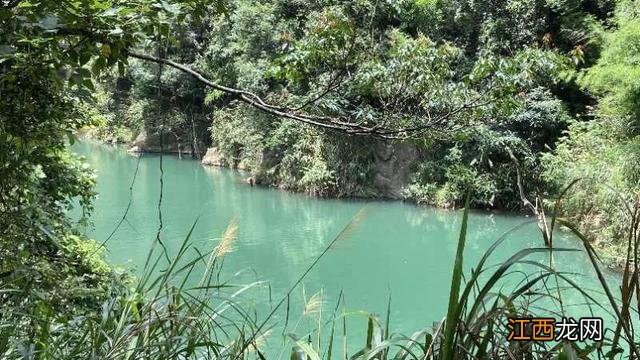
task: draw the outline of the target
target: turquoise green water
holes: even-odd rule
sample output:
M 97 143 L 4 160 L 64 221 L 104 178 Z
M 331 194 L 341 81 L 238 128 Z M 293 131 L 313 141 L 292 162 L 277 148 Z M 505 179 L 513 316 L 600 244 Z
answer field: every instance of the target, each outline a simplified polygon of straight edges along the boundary
M 174 253 L 196 218 L 201 216 L 192 236 L 193 245 L 201 249 L 211 249 L 231 219 L 237 216 L 239 229 L 235 250 L 224 259 L 227 274 L 245 270 L 244 279 L 251 278 L 268 282 L 273 300 L 279 299 L 311 262 L 360 209 L 366 208 L 366 216 L 360 225 L 325 256 L 294 293 L 291 312 L 301 312 L 304 291 L 308 296 L 322 289 L 327 310 L 333 307 L 340 291 L 344 291 L 347 308 L 384 314 L 390 293 L 392 297 L 391 331 L 406 334 L 430 326 L 446 313 L 449 287 L 462 212 L 432 209 L 399 202 L 327 200 L 276 190 L 249 186 L 244 183 L 242 174 L 226 169 L 203 167 L 196 161 L 163 156 L 164 190 L 162 206 L 164 227 L 161 236 L 170 253 Z M 144 155 L 139 159 L 129 155 L 121 148 L 79 142 L 72 149 L 85 157 L 97 172 L 97 197 L 90 235 L 101 242 L 111 233 L 131 202 L 127 218 L 107 244 L 107 256 L 113 263 L 141 268 L 158 229 L 157 205 L 160 191 L 159 155 Z M 473 212 L 470 217 L 468 239 L 465 255 L 466 269 L 470 269 L 495 239 L 509 229 L 531 219 L 521 216 Z M 528 224 L 510 237 L 488 263 L 495 264 L 525 247 L 541 247 L 541 240 L 535 224 Z M 583 253 L 556 254 L 556 260 L 562 270 L 583 274 L 576 277 L 583 286 L 597 288 L 590 266 Z M 557 233 L 557 245 L 578 248 L 579 244 L 563 233 Z M 581 297 L 568 292 L 564 304 L 581 303 Z M 267 306 L 268 298 L 264 292 L 255 300 L 259 308 Z M 585 306 L 577 306 L 571 316 L 585 315 Z M 139 168 L 131 196 L 129 189 L 137 164 Z M 531 272 L 530 268 L 514 267 L 522 273 Z M 365 318 L 355 320 L 365 327 Z

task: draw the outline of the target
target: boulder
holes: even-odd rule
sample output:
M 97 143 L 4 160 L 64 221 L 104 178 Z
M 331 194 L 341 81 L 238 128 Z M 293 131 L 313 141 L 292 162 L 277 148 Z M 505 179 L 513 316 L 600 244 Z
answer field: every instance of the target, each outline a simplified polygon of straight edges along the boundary
M 220 152 L 217 147 L 208 148 L 205 154 L 202 159 L 201 164 L 209 166 L 228 166 L 227 162 Z
M 380 141 L 374 147 L 374 164 L 376 172 L 374 183 L 382 192 L 383 196 L 392 199 L 403 199 L 404 195 L 404 189 L 407 184 L 407 178 L 412 165 L 418 158 L 419 154 L 416 148 L 409 144 Z
M 132 142 L 128 152 L 133 153 L 159 153 L 162 151 L 163 153 L 183 155 L 189 155 L 193 156 L 202 154 L 196 154 L 191 141 L 181 141 L 174 135 L 170 133 L 165 133 L 162 137 L 162 148 L 160 145 L 160 134 L 149 134 L 147 130 L 143 129 Z M 203 149 L 205 148 L 202 144 L 197 144 L 198 148 Z

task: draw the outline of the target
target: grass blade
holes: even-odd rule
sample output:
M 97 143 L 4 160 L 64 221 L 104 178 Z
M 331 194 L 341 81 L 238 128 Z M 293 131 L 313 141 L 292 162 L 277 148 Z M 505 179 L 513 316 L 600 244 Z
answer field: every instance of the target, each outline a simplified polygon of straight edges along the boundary
M 453 360 L 455 349 L 456 332 L 459 316 L 459 293 L 463 275 L 463 256 L 466 238 L 468 218 L 469 196 L 467 196 L 457 248 L 455 261 L 452 278 L 452 283 L 450 293 L 448 310 L 445 322 L 444 343 L 442 360 Z

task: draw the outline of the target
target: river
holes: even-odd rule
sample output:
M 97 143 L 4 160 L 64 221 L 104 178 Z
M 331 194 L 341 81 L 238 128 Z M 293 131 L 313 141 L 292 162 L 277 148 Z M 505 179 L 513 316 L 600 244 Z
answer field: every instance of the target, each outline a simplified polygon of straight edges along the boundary
M 204 167 L 194 160 L 163 156 L 162 239 L 171 254 L 175 253 L 195 219 L 200 217 L 191 237 L 192 245 L 206 251 L 212 249 L 231 220 L 237 217 L 239 230 L 233 252 L 227 255 L 224 266 L 227 274 L 245 271 L 240 277 L 266 281 L 269 285 L 272 301 L 279 299 L 314 259 L 359 210 L 364 208 L 365 216 L 360 224 L 325 255 L 294 292 L 291 301 L 291 313 L 302 313 L 303 300 L 322 289 L 326 311 L 333 309 L 339 293 L 343 290 L 347 310 L 365 310 L 383 316 L 391 295 L 391 332 L 408 334 L 431 325 L 446 314 L 451 275 L 462 215 L 461 211 L 442 210 L 394 201 L 320 199 L 273 189 L 247 186 L 241 173 L 228 169 Z M 72 146 L 75 152 L 84 156 L 97 173 L 97 197 L 89 235 L 101 243 L 112 232 L 130 204 L 126 219 L 107 243 L 107 257 L 113 264 L 140 269 L 155 238 L 159 223 L 157 207 L 160 193 L 160 156 L 142 154 L 141 159 L 127 154 L 123 148 L 80 142 Z M 532 219 L 524 216 L 475 211 L 470 214 L 468 237 L 464 261 L 467 272 L 488 248 L 503 232 Z M 496 264 L 523 248 L 542 246 L 537 226 L 531 222 L 510 236 L 489 261 L 490 266 Z M 554 254 L 561 270 L 584 275 L 574 275 L 585 288 L 598 288 L 589 260 L 581 253 Z M 562 231 L 556 234 L 556 246 L 580 248 L 579 243 Z M 565 304 L 584 302 L 579 295 L 568 292 Z M 256 301 L 259 309 L 270 301 L 263 290 Z M 366 328 L 366 317 L 350 320 L 360 329 Z M 578 306 L 572 316 L 585 315 L 585 306 Z M 518 266 L 514 270 L 530 272 L 530 268 Z M 129 188 L 137 168 L 131 193 Z

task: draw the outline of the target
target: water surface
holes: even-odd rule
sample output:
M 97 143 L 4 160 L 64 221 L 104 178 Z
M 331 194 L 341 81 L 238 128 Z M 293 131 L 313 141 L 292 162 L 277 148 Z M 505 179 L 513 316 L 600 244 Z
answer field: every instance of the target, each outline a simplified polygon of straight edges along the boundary
M 163 155 L 162 239 L 170 254 L 175 253 L 195 219 L 199 218 L 191 239 L 194 246 L 204 250 L 213 248 L 231 219 L 238 218 L 239 230 L 235 250 L 225 258 L 225 270 L 229 273 L 248 269 L 243 277 L 266 281 L 270 284 L 272 300 L 279 299 L 313 260 L 359 210 L 365 208 L 366 215 L 360 225 L 325 256 L 294 293 L 291 308 L 292 313 L 302 313 L 303 297 L 323 290 L 326 310 L 332 309 L 340 291 L 344 292 L 348 310 L 364 310 L 383 315 L 391 294 L 391 331 L 406 334 L 430 326 L 445 315 L 451 275 L 462 214 L 458 211 L 449 211 L 411 205 L 403 202 L 319 199 L 278 190 L 247 186 L 242 174 L 228 169 L 203 167 L 196 161 Z M 107 243 L 107 256 L 112 263 L 140 269 L 155 238 L 159 223 L 157 206 L 160 194 L 160 157 L 156 155 L 130 156 L 121 148 L 81 142 L 74 145 L 73 150 L 82 155 L 97 172 L 97 199 L 89 235 L 101 242 L 111 233 L 130 205 L 126 219 Z M 465 261 L 467 271 L 502 233 L 532 219 L 523 216 L 474 212 L 470 216 Z M 523 248 L 542 246 L 537 226 L 532 222 L 514 233 L 488 262 L 495 265 Z M 598 288 L 591 267 L 583 254 L 556 254 L 556 260 L 562 270 L 583 274 L 576 277 L 584 287 Z M 563 233 L 558 233 L 555 245 L 578 248 L 579 244 Z M 263 291 L 255 301 L 260 310 L 270 301 Z M 566 303 L 582 303 L 581 297 L 568 291 Z M 580 306 L 571 310 L 574 317 L 586 314 L 586 307 Z M 362 329 L 366 327 L 366 318 L 352 320 Z M 527 274 L 532 269 L 520 266 L 513 268 Z M 129 189 L 137 169 L 133 190 Z

